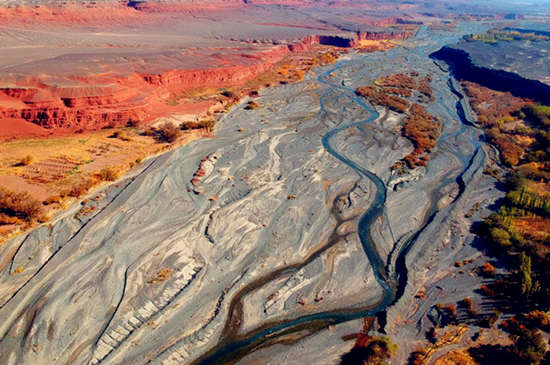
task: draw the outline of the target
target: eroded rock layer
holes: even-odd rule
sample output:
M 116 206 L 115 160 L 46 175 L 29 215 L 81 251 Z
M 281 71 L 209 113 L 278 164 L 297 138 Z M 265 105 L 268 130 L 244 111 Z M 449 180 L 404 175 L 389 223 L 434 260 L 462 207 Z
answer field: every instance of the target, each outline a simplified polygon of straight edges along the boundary
M 161 116 L 175 112 L 179 108 L 171 108 L 168 101 L 173 95 L 200 88 L 223 88 L 242 84 L 267 71 L 289 54 L 308 51 L 311 47 L 319 44 L 342 47 L 353 47 L 358 45 L 360 40 L 369 39 L 402 39 L 410 36 L 410 31 L 396 33 L 360 33 L 347 36 L 308 36 L 300 41 L 291 44 L 264 46 L 260 49 L 251 47 L 226 50 L 210 50 L 202 52 L 204 68 L 183 69 L 173 68 L 159 72 L 135 71 L 126 76 L 119 76 L 115 73 L 87 75 L 68 75 L 61 79 L 49 76 L 41 77 L 12 77 L 7 79 L 6 84 L 0 88 L 0 119 L 22 119 L 48 129 L 57 129 L 62 128 L 91 130 L 111 125 L 124 125 L 130 122 L 149 122 Z M 163 54 L 174 67 L 178 65 L 180 55 L 172 52 Z

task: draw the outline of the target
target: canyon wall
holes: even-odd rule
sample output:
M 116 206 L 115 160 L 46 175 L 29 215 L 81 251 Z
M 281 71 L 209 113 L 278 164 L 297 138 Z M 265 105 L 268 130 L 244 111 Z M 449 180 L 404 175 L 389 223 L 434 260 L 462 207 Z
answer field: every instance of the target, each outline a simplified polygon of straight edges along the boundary
M 170 98 L 187 90 L 206 87 L 219 88 L 240 85 L 267 71 L 289 54 L 308 51 L 313 45 L 318 44 L 341 47 L 354 47 L 363 39 L 403 39 L 410 36 L 409 32 L 397 33 L 378 33 L 372 32 L 347 35 L 334 35 L 308 36 L 293 44 L 274 46 L 266 50 L 246 53 L 240 60 L 243 64 L 239 64 L 201 69 L 173 69 L 157 73 L 143 73 L 137 72 L 125 77 L 102 77 L 100 85 L 95 75 L 71 77 L 70 82 L 77 82 L 79 86 L 63 87 L 48 84 L 35 77 L 20 80 L 8 86 L 0 87 L 0 119 L 21 119 L 51 130 L 59 129 L 88 130 L 98 129 L 110 125 L 124 125 L 131 121 L 146 123 L 176 111 L 171 109 L 168 102 Z
M 550 104 L 550 86 L 536 80 L 524 78 L 515 73 L 478 66 L 471 59 L 468 53 L 463 50 L 450 47 L 444 47 L 431 55 L 431 57 L 448 63 L 452 68 L 453 74 L 455 78 L 474 82 L 478 84 L 494 90 L 503 91 L 508 91 L 516 96 L 529 99 L 546 104 Z

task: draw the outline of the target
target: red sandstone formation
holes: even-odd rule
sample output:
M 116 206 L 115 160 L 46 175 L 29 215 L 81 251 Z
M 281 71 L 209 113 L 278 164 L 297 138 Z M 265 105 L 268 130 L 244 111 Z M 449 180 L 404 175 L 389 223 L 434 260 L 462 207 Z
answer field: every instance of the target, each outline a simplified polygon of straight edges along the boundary
M 103 77 L 87 76 L 73 77 L 72 81 L 78 82 L 78 86 L 62 87 L 51 85 L 32 79 L 17 80 L 15 84 L 8 87 L 0 87 L 0 120 L 10 118 L 23 119 L 48 129 L 69 128 L 97 129 L 112 124 L 123 125 L 131 121 L 148 122 L 165 114 L 178 111 L 178 107 L 172 107 L 166 103 L 173 93 L 201 87 L 224 87 L 242 84 L 268 69 L 290 52 L 289 47 L 277 47 L 269 51 L 254 55 L 247 55 L 246 60 L 251 61 L 250 65 L 240 65 L 203 69 L 179 70 L 171 70 L 156 74 L 146 73 L 135 73 L 127 77 Z M 296 48 L 300 50 L 308 47 L 301 46 Z
M 16 78 L 5 81 L 4 86 L 0 88 L 0 124 L 4 124 L 3 120 L 24 120 L 50 130 L 90 130 L 102 128 L 109 125 L 124 125 L 130 122 L 147 123 L 157 118 L 181 111 L 181 106 L 170 105 L 169 100 L 173 95 L 192 89 L 208 87 L 216 88 L 240 85 L 266 71 L 290 53 L 308 51 L 315 43 L 343 47 L 352 47 L 362 39 L 401 38 L 408 37 L 409 33 L 380 33 L 362 33 L 354 36 L 307 36 L 302 41 L 289 45 L 272 46 L 262 51 L 253 48 L 242 50 L 243 54 L 235 55 L 235 50 L 228 50 L 232 55 L 220 60 L 212 56 L 204 61 L 205 69 L 173 69 L 155 73 L 134 71 L 125 76 L 119 76 L 115 73 L 99 75 L 69 76 L 59 83 L 59 77 L 53 82 L 35 77 Z
M 186 0 L 165 2 L 143 1 L 114 1 L 94 1 L 64 2 L 60 3 L 43 1 L 40 5 L 29 3 L 19 2 L 10 6 L 0 7 L 0 24 L 12 26 L 17 25 L 34 25 L 38 23 L 44 24 L 68 26 L 76 24 L 87 24 L 98 25 L 105 24 L 110 26 L 123 25 L 143 25 L 143 23 L 159 23 L 166 19 L 161 13 L 187 13 L 208 10 L 214 10 L 235 9 L 243 6 L 243 2 L 239 0 L 218 0 L 195 2 Z
M 357 41 L 364 40 L 404 40 L 413 36 L 412 32 L 405 31 L 403 32 L 366 32 L 358 33 L 356 39 Z

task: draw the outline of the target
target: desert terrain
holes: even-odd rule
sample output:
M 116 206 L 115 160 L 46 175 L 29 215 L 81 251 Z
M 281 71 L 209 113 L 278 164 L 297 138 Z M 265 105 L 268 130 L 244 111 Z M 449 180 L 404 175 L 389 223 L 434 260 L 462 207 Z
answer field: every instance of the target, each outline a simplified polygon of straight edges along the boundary
M 5 364 L 272 364 L 359 364 L 386 361 L 396 364 L 488 364 L 502 356 L 537 363 L 548 357 L 544 265 L 548 237 L 546 128 L 550 112 L 545 108 L 546 60 L 538 60 L 546 49 L 545 21 L 536 8 L 504 3 L 498 9 L 482 2 L 302 1 L 103 1 L 66 3 L 37 1 L 0 3 L 0 85 L 0 234 L 0 357 Z M 517 282 L 528 306 L 514 305 L 513 290 L 500 294 L 501 282 Z M 535 337 L 540 340 L 527 351 L 520 344 Z M 535 54 L 525 66 L 519 58 L 529 50 Z M 509 251 L 494 255 L 495 241 Z M 511 191 L 510 174 L 521 180 Z M 544 64 L 535 72 L 529 64 Z M 514 58 L 509 49 L 520 50 Z

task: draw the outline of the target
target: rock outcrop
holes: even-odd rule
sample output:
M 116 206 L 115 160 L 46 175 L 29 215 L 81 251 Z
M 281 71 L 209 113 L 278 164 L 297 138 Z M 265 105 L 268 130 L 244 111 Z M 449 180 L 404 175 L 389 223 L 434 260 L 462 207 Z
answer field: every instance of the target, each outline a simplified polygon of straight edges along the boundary
M 474 63 L 468 53 L 463 50 L 451 47 L 444 47 L 431 55 L 431 57 L 445 62 L 451 65 L 453 73 L 456 78 L 470 81 L 494 90 L 511 92 L 515 96 L 531 99 L 546 104 L 550 103 L 550 86 L 539 81 L 525 78 L 515 73 L 506 71 L 479 66 Z

